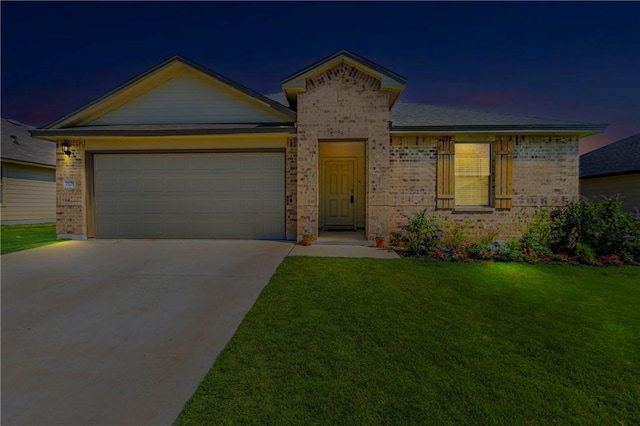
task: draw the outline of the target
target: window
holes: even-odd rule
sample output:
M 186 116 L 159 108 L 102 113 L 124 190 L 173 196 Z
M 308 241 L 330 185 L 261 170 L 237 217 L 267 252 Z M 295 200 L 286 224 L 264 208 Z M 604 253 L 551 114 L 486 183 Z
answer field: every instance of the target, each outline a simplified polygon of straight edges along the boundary
M 492 143 L 455 143 L 452 137 L 443 137 L 438 141 L 437 170 L 437 182 L 436 209 L 453 209 L 457 206 L 485 206 L 500 209 L 510 209 L 512 205 L 512 141 L 508 139 L 496 138 Z
M 489 206 L 490 176 L 491 148 L 490 144 L 474 143 L 458 143 L 455 147 L 455 206 Z

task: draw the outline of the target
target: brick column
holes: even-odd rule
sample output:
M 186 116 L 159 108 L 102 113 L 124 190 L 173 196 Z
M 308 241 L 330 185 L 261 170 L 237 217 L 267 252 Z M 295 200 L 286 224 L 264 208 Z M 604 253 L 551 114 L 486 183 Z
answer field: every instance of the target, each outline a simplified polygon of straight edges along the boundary
M 58 238 L 87 239 L 86 220 L 86 202 L 85 149 L 85 140 L 66 140 L 71 146 L 71 156 L 62 153 L 59 142 L 56 152 L 56 213 L 57 221 L 56 230 Z

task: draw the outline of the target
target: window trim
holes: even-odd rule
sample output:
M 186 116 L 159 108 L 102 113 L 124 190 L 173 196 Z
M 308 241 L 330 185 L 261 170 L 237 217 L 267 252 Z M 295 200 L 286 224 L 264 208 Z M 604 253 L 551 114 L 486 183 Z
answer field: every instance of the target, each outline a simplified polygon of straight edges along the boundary
M 487 177 L 488 180 L 487 185 L 487 204 L 472 204 L 458 205 L 454 197 L 454 205 L 453 209 L 459 211 L 463 210 L 472 211 L 485 211 L 490 208 L 493 208 L 494 204 L 493 193 L 493 184 L 495 179 L 494 175 L 493 146 L 492 142 L 461 142 L 457 145 L 488 145 L 489 149 L 488 157 L 489 163 L 489 173 Z M 455 197 L 456 186 L 455 182 L 457 181 L 458 176 L 454 169 L 454 195 Z M 456 164 L 455 148 L 454 150 L 454 164 Z
M 512 210 L 513 188 L 512 184 L 513 176 L 513 144 L 512 137 L 502 137 L 496 136 L 493 141 L 469 142 L 459 142 L 463 143 L 481 143 L 490 144 L 490 163 L 489 206 L 455 206 L 455 142 L 452 136 L 444 136 L 437 141 L 436 186 L 436 210 L 447 210 L 471 213 L 492 212 L 496 210 Z

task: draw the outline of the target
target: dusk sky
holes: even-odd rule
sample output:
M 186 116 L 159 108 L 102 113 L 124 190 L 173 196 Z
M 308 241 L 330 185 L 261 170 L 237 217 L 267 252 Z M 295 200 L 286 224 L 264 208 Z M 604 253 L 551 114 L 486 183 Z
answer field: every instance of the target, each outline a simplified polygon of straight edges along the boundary
M 262 94 L 280 92 L 280 80 L 343 48 L 364 57 L 409 79 L 401 100 L 609 125 L 607 132 L 582 140 L 581 153 L 640 132 L 640 3 L 556 2 L 291 2 L 229 3 L 215 2 L 1 2 L 1 29 L 2 116 L 40 127 L 93 100 L 177 53 Z

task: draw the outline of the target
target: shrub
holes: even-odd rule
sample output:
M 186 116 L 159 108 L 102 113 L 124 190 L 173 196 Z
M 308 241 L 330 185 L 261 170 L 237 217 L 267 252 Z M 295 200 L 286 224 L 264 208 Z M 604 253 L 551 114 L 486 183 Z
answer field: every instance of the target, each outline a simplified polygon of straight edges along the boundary
M 426 209 L 409 218 L 405 224 L 397 224 L 400 231 L 391 233 L 391 240 L 393 244 L 399 245 L 405 247 L 408 253 L 412 255 L 424 255 L 441 248 L 441 244 L 444 231 L 441 227 L 441 219 L 433 214 L 429 214 Z
M 392 233 L 392 244 L 403 246 L 408 254 L 414 256 L 428 256 L 444 260 L 462 261 L 473 260 L 489 260 L 537 263 L 550 261 L 569 262 L 576 261 L 591 265 L 620 265 L 624 263 L 640 262 L 640 210 L 630 215 L 622 211 L 618 198 L 606 198 L 597 203 L 587 199 L 569 203 L 563 207 L 553 210 L 541 209 L 532 214 L 525 214 L 518 218 L 524 236 L 518 241 L 495 241 L 499 231 L 469 220 L 457 224 L 450 216 L 440 216 L 423 211 L 407 219 L 406 223 L 398 225 L 399 231 Z
M 640 214 L 627 214 L 622 210 L 620 201 L 615 197 L 610 197 L 597 202 L 584 198 L 578 202 L 571 202 L 562 208 L 554 210 L 550 215 L 551 223 L 549 246 L 554 252 L 564 252 L 575 255 L 582 262 L 594 264 L 596 259 L 614 255 L 624 262 L 640 261 Z

